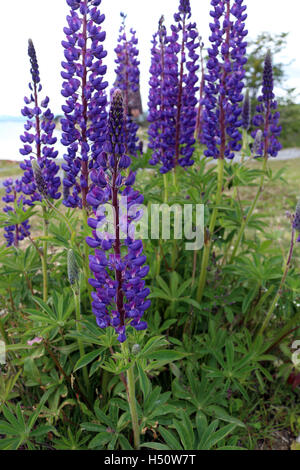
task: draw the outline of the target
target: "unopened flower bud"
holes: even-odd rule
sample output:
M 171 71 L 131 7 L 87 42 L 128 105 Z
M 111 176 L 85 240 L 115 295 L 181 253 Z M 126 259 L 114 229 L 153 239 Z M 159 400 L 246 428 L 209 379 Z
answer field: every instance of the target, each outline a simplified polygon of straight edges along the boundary
M 47 198 L 47 185 L 44 179 L 42 172 L 42 170 L 37 160 L 32 160 L 31 164 L 34 176 L 34 179 L 38 190 L 40 194 L 46 198 Z
M 135 355 L 139 354 L 139 353 L 141 350 L 141 348 L 139 344 L 134 344 L 132 348 L 132 354 Z
M 68 249 L 67 263 L 68 273 L 68 277 L 69 281 L 72 286 L 79 281 L 79 267 L 73 250 L 71 248 L 69 251 Z

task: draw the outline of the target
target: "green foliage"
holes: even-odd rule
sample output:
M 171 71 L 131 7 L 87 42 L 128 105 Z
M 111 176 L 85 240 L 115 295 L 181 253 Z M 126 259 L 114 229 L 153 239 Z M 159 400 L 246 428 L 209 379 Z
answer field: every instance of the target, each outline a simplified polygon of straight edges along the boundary
M 148 330 L 141 332 L 128 328 L 128 349 L 121 348 L 113 328 L 99 329 L 91 310 L 90 297 L 86 284 L 84 238 L 90 233 L 77 210 L 66 210 L 57 202 L 57 210 L 62 211 L 76 236 L 71 236 L 67 224 L 54 209 L 48 212 L 49 231 L 46 236 L 40 233 L 40 205 L 36 204 L 27 215 L 33 228 L 31 241 L 24 242 L 20 249 L 0 247 L 0 336 L 6 343 L 6 364 L 0 365 L 0 449 L 117 450 L 130 450 L 134 448 L 133 431 L 126 378 L 129 369 L 134 373 L 137 414 L 142 448 L 161 450 L 218 450 L 255 449 L 262 440 L 272 446 L 274 430 L 289 429 L 295 436 L 299 429 L 299 391 L 288 383 L 297 371 L 292 361 L 291 343 L 299 337 L 300 316 L 298 311 L 300 287 L 297 265 L 299 257 L 297 248 L 282 292 L 268 328 L 263 337 L 257 335 L 282 278 L 290 234 L 289 223 L 284 221 L 284 210 L 294 211 L 295 195 L 283 200 L 273 195 L 287 187 L 282 168 L 270 166 L 264 174 L 260 160 L 243 163 L 226 163 L 224 184 L 208 267 L 207 282 L 201 302 L 197 302 L 196 295 L 202 252 L 186 251 L 185 240 L 144 240 L 144 247 L 151 269 L 146 281 L 151 291 L 152 306 L 146 314 Z M 205 203 L 205 226 L 209 225 L 217 183 L 216 167 L 211 161 L 200 158 L 203 149 L 196 148 L 196 166 L 187 170 L 177 169 L 177 186 L 168 175 L 169 203 Z M 148 168 L 149 153 L 136 160 L 137 186 L 145 196 L 145 204 L 162 203 L 164 195 L 164 178 L 155 170 Z M 233 243 L 252 203 L 253 197 L 263 174 L 265 179 L 261 203 L 250 219 L 236 257 L 229 263 Z M 47 260 L 49 285 L 47 301 L 43 300 L 41 254 L 45 240 L 50 247 Z M 67 253 L 71 249 L 80 271 L 74 295 L 68 279 Z M 277 213 L 283 213 L 278 234 Z

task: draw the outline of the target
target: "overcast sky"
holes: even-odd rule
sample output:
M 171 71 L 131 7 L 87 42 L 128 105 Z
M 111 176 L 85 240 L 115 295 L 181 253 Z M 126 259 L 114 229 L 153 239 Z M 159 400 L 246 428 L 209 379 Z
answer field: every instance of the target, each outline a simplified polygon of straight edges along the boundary
M 29 64 L 27 54 L 27 41 L 30 36 L 35 43 L 40 65 L 41 77 L 45 93 L 50 96 L 52 109 L 55 114 L 59 114 L 62 101 L 60 93 L 61 86 L 60 63 L 63 58 L 61 43 L 68 7 L 65 0 L 0 0 L 1 5 L 0 28 L 0 59 L 1 63 L 0 86 L 0 115 L 6 114 L 13 116 L 19 115 L 29 79 Z M 160 15 L 164 14 L 169 24 L 180 0 L 102 0 L 101 11 L 107 16 L 103 26 L 107 33 L 105 47 L 108 51 L 106 62 L 108 69 L 108 79 L 111 84 L 114 79 L 114 48 L 116 44 L 120 22 L 120 12 L 123 11 L 128 14 L 127 25 L 136 29 L 139 40 L 143 103 L 146 108 L 148 72 L 150 63 L 150 43 L 152 35 L 156 29 Z M 248 14 L 247 27 L 251 38 L 255 38 L 259 32 L 268 31 L 273 33 L 290 32 L 287 47 L 282 58 L 285 63 L 293 61 L 287 70 L 289 78 L 287 85 L 297 87 L 300 94 L 300 29 L 299 25 L 300 9 L 299 0 L 248 0 Z M 208 24 L 209 20 L 210 0 L 191 0 L 193 16 L 203 37 L 207 39 L 209 33 Z

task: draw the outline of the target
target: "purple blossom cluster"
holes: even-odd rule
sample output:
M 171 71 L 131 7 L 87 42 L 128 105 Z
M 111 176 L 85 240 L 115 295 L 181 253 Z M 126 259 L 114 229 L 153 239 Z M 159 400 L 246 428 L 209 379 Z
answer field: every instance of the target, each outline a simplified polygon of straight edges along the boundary
M 166 173 L 178 165 L 185 167 L 193 165 L 192 157 L 195 143 L 194 135 L 196 123 L 197 112 L 196 108 L 197 104 L 196 94 L 198 89 L 197 84 L 198 80 L 197 76 L 199 56 L 196 51 L 199 47 L 199 39 L 196 24 L 188 21 L 191 15 L 189 0 L 181 0 L 178 13 L 174 15 L 175 23 L 171 27 L 171 32 L 169 36 L 161 18 L 158 31 L 153 37 L 151 55 L 149 103 L 149 148 L 153 150 L 150 162 L 153 166 L 161 162 L 160 173 Z
M 243 80 L 245 75 L 246 53 L 247 42 L 244 40 L 248 32 L 245 28 L 245 21 L 247 17 L 244 0 L 211 0 L 212 9 L 209 14 L 213 19 L 210 25 L 211 34 L 209 38 L 211 46 L 208 50 L 207 72 L 205 76 L 204 98 L 203 103 L 204 107 L 203 118 L 204 122 L 203 129 L 203 140 L 208 149 L 204 152 L 207 157 L 220 158 L 234 158 L 234 152 L 241 150 L 241 134 L 239 130 L 242 124 L 240 103 L 244 100 L 242 92 L 244 85 Z
M 202 131 L 203 127 L 203 103 L 204 83 L 205 83 L 204 79 L 205 69 L 203 53 L 204 45 L 204 41 L 203 43 L 202 38 L 200 35 L 199 39 L 200 53 L 200 87 L 198 107 L 197 111 L 197 115 L 195 131 L 195 135 L 198 142 L 203 143 Z
M 116 76 L 115 87 L 122 90 L 124 98 L 124 102 L 125 114 L 127 118 L 125 130 L 125 139 L 129 154 L 135 156 L 137 155 L 137 148 L 138 138 L 137 136 L 138 126 L 130 114 L 129 103 L 129 98 L 131 94 L 138 93 L 140 89 L 140 74 L 139 67 L 140 63 L 138 59 L 139 52 L 137 48 L 138 42 L 136 35 L 136 31 L 130 28 L 131 37 L 129 40 L 127 36 L 125 21 L 127 16 L 121 12 L 122 22 L 120 29 L 120 34 L 118 40 L 118 44 L 115 51 L 117 57 L 115 61 L 117 65 L 116 71 Z
M 31 74 L 32 80 L 29 86 L 31 92 L 29 97 L 24 97 L 25 107 L 21 110 L 22 114 L 27 120 L 24 126 L 24 133 L 21 137 L 23 146 L 20 150 L 21 155 L 27 158 L 19 165 L 24 172 L 22 179 L 22 192 L 29 197 L 23 201 L 30 204 L 42 198 L 37 191 L 32 166 L 32 161 L 36 160 L 41 169 L 43 177 L 47 185 L 47 196 L 54 199 L 59 199 L 61 195 L 59 192 L 60 183 L 60 179 L 57 175 L 59 167 L 55 162 L 58 152 L 54 146 L 57 140 L 53 135 L 55 127 L 54 116 L 49 107 L 49 98 L 47 97 L 41 100 L 40 95 L 42 88 L 35 48 L 32 41 L 29 40 L 28 50 L 31 66 Z
M 122 93 L 118 88 L 113 94 L 108 122 L 106 142 L 104 149 L 98 159 L 99 168 L 92 171 L 91 177 L 94 184 L 87 197 L 88 204 L 92 206 L 96 217 L 88 219 L 88 225 L 93 229 L 92 236 L 86 239 L 89 246 L 95 249 L 95 254 L 90 257 L 90 268 L 95 277 L 88 280 L 95 290 L 92 294 L 92 309 L 99 327 L 104 328 L 111 326 L 115 328 L 120 342 L 124 342 L 126 338 L 126 326 L 131 325 L 137 330 L 143 330 L 147 328 L 147 323 L 141 319 L 145 311 L 152 303 L 146 299 L 150 291 L 145 286 L 144 278 L 149 270 L 148 266 L 143 266 L 147 258 L 143 254 L 143 245 L 141 240 L 135 240 L 134 235 L 133 223 L 141 216 L 138 205 L 143 203 L 143 196 L 132 188 L 135 181 L 135 174 L 130 171 L 128 176 L 123 175 L 125 169 L 129 169 L 131 162 L 130 157 L 126 155 L 125 124 L 125 117 Z M 99 230 L 110 225 L 105 214 L 105 203 L 109 203 L 113 210 L 113 228 L 108 231 Z
M 11 177 L 2 182 L 5 189 L 5 196 L 2 197 L 2 201 L 6 203 L 5 207 L 3 209 L 4 212 L 7 213 L 14 210 L 15 202 L 19 203 L 19 202 L 24 200 L 23 191 L 23 186 L 22 181 L 18 180 L 18 179 L 14 181 Z M 21 225 L 15 225 L 7 226 L 3 229 L 5 230 L 4 236 L 7 242 L 7 246 L 18 246 L 19 242 L 29 235 L 30 226 L 28 221 L 24 221 Z M 20 197 L 17 195 L 21 193 Z
M 282 128 L 279 124 L 280 113 L 276 111 L 278 106 L 273 90 L 274 90 L 272 59 L 270 51 L 268 51 L 265 58 L 262 92 L 258 99 L 258 104 L 256 107 L 257 114 L 253 117 L 253 125 L 259 128 L 263 131 L 263 140 L 257 152 L 256 156 L 263 156 L 268 158 L 268 156 L 275 157 L 277 156 L 278 152 L 282 147 L 281 143 L 278 140 Z M 259 129 L 255 129 L 251 135 L 255 138 Z
M 61 74 L 63 79 L 62 94 L 66 101 L 62 108 L 65 117 L 61 120 L 62 130 L 62 144 L 67 147 L 67 152 L 64 156 L 65 163 L 61 166 L 65 172 L 63 183 L 64 204 L 68 207 L 87 207 L 86 197 L 89 190 L 90 180 L 89 174 L 91 170 L 97 163 L 97 157 L 101 153 L 105 139 L 105 131 L 107 116 L 106 110 L 107 100 L 105 90 L 108 84 L 104 79 L 107 67 L 102 63 L 107 54 L 103 46 L 106 35 L 101 26 L 106 17 L 98 10 L 102 0 L 66 0 L 71 9 L 67 19 L 68 26 L 63 29 L 66 37 L 63 43 L 65 60 L 62 64 L 63 70 Z

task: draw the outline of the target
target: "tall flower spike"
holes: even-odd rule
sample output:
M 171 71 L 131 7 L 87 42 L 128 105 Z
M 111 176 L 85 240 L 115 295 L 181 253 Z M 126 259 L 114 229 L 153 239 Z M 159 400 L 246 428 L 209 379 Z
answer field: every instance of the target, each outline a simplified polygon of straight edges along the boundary
M 64 188 L 64 204 L 68 207 L 87 207 L 86 198 L 90 184 L 90 171 L 97 163 L 97 157 L 101 153 L 105 137 L 105 129 L 107 116 L 106 111 L 107 100 L 105 90 L 108 84 L 103 78 L 106 73 L 106 66 L 102 63 L 107 54 L 103 46 L 106 34 L 102 29 L 102 24 L 106 16 L 100 13 L 99 6 L 102 0 L 66 0 L 71 9 L 67 18 L 68 26 L 64 28 L 66 38 L 62 43 L 64 50 L 65 59 L 62 63 L 63 70 L 61 74 L 63 79 L 62 94 L 66 100 L 62 108 L 65 117 L 61 120 L 62 128 L 62 144 L 67 147 L 67 152 L 64 156 L 65 163 L 61 166 L 66 173 L 63 182 Z
M 207 63 L 207 71 L 205 75 L 204 102 L 204 108 L 203 118 L 204 122 L 203 131 L 204 142 L 207 147 L 204 153 L 207 157 L 220 158 L 234 158 L 234 152 L 241 150 L 241 134 L 239 129 L 242 125 L 240 104 L 243 100 L 242 90 L 244 85 L 243 80 L 245 73 L 244 65 L 247 61 L 246 56 L 246 46 L 245 37 L 249 32 L 245 30 L 246 6 L 242 4 L 244 0 L 211 0 L 212 10 L 210 14 L 214 21 L 210 23 L 211 34 L 209 38 L 211 46 L 208 50 L 209 59 Z
M 242 112 L 242 126 L 246 131 L 249 130 L 251 121 L 251 105 L 250 101 L 249 90 L 247 89 L 245 94 L 243 103 Z
M 87 238 L 88 245 L 95 249 L 95 254 L 90 257 L 90 268 L 94 275 L 89 281 L 96 291 L 92 293 L 92 309 L 99 327 L 104 328 L 110 326 L 114 327 L 118 335 L 118 340 L 123 343 L 126 339 L 126 328 L 129 324 L 139 331 L 147 328 L 147 323 L 141 319 L 145 311 L 152 303 L 146 299 L 150 291 L 146 288 L 144 278 L 150 269 L 144 265 L 146 258 L 143 254 L 143 245 L 141 240 L 135 240 L 134 236 L 133 223 L 142 215 L 137 206 L 143 202 L 143 196 L 132 188 L 136 176 L 131 172 L 126 177 L 123 171 L 130 167 L 131 159 L 125 153 L 126 144 L 125 139 L 125 117 L 121 90 L 114 90 L 109 116 L 105 150 L 98 159 L 99 169 L 92 172 L 93 187 L 87 198 L 88 202 L 94 209 L 95 218 L 88 219 L 89 226 L 93 229 L 92 236 Z M 110 223 L 105 215 L 106 203 L 113 208 L 114 217 Z M 106 225 L 114 227 L 109 231 L 100 231 Z
M 203 103 L 204 81 L 204 76 L 205 70 L 203 52 L 204 44 L 202 40 L 202 39 L 201 35 L 199 38 L 200 48 L 200 88 L 199 101 L 197 113 L 196 125 L 195 132 L 196 138 L 198 142 L 203 143 L 202 131 L 203 127 Z
M 16 200 L 18 204 L 21 200 L 25 200 L 23 194 L 17 199 L 17 195 L 23 192 L 23 187 L 22 182 L 18 179 L 14 181 L 11 177 L 2 182 L 5 189 L 5 195 L 2 199 L 6 204 L 3 210 L 6 214 L 7 212 L 14 211 L 14 207 Z M 5 232 L 4 236 L 7 242 L 7 246 L 18 246 L 20 241 L 22 240 L 30 234 L 30 226 L 28 221 L 24 221 L 21 225 L 14 225 L 5 227 Z
M 49 98 L 45 97 L 42 101 L 39 94 L 42 90 L 36 52 L 31 38 L 28 44 L 28 54 L 30 59 L 32 80 L 29 86 L 31 91 L 30 96 L 24 98 L 25 106 L 22 110 L 22 115 L 28 119 L 24 125 L 25 131 L 21 138 L 23 146 L 20 150 L 21 155 L 30 157 L 20 164 L 20 168 L 25 172 L 22 178 L 22 189 L 24 193 L 28 198 L 24 199 L 24 203 L 31 204 L 35 201 L 40 200 L 41 196 L 36 190 L 32 166 L 32 161 L 37 161 L 41 169 L 43 178 L 47 186 L 47 196 L 54 199 L 60 198 L 59 188 L 60 186 L 60 179 L 57 175 L 59 167 L 54 161 L 58 154 L 54 147 L 57 140 L 52 134 L 55 128 L 54 117 L 49 107 Z
M 199 67 L 198 63 L 199 55 L 195 52 L 199 47 L 199 41 L 196 24 L 187 21 L 191 15 L 189 0 L 180 2 L 179 12 L 174 15 L 175 23 L 171 28 L 171 33 L 169 37 L 161 19 L 158 32 L 153 36 L 152 59 L 150 71 L 149 114 L 149 146 L 153 151 L 150 163 L 155 164 L 160 161 L 162 165 L 160 169 L 160 173 L 166 173 L 178 165 L 185 167 L 190 166 L 195 162 L 191 159 L 193 154 L 195 141 L 194 134 L 196 123 L 196 107 L 197 103 L 196 94 L 198 89 L 196 85 L 198 80 L 196 73 Z
M 263 77 L 262 92 L 258 99 L 259 104 L 255 107 L 258 114 L 253 118 L 253 125 L 259 128 L 252 132 L 252 136 L 255 138 L 259 130 L 263 130 L 263 139 L 259 151 L 257 152 L 257 156 L 264 156 L 265 158 L 277 156 L 278 152 L 282 147 L 281 143 L 277 139 L 280 135 L 282 129 L 279 123 L 280 114 L 277 110 L 277 101 L 275 100 L 274 89 L 273 73 L 271 52 L 268 51 L 265 58 Z
M 137 155 L 138 145 L 138 138 L 137 136 L 138 126 L 131 116 L 130 102 L 130 98 L 140 93 L 140 76 L 139 65 L 140 63 L 138 59 L 139 52 L 137 48 L 138 40 L 136 36 L 136 31 L 130 29 L 131 37 L 129 40 L 127 36 L 125 23 L 126 19 L 126 15 L 121 12 L 122 22 L 120 29 L 120 34 L 118 40 L 118 44 L 115 50 L 117 57 L 115 61 L 117 65 L 116 71 L 116 79 L 115 86 L 123 91 L 125 114 L 127 118 L 125 130 L 125 139 L 129 154 L 135 156 Z

